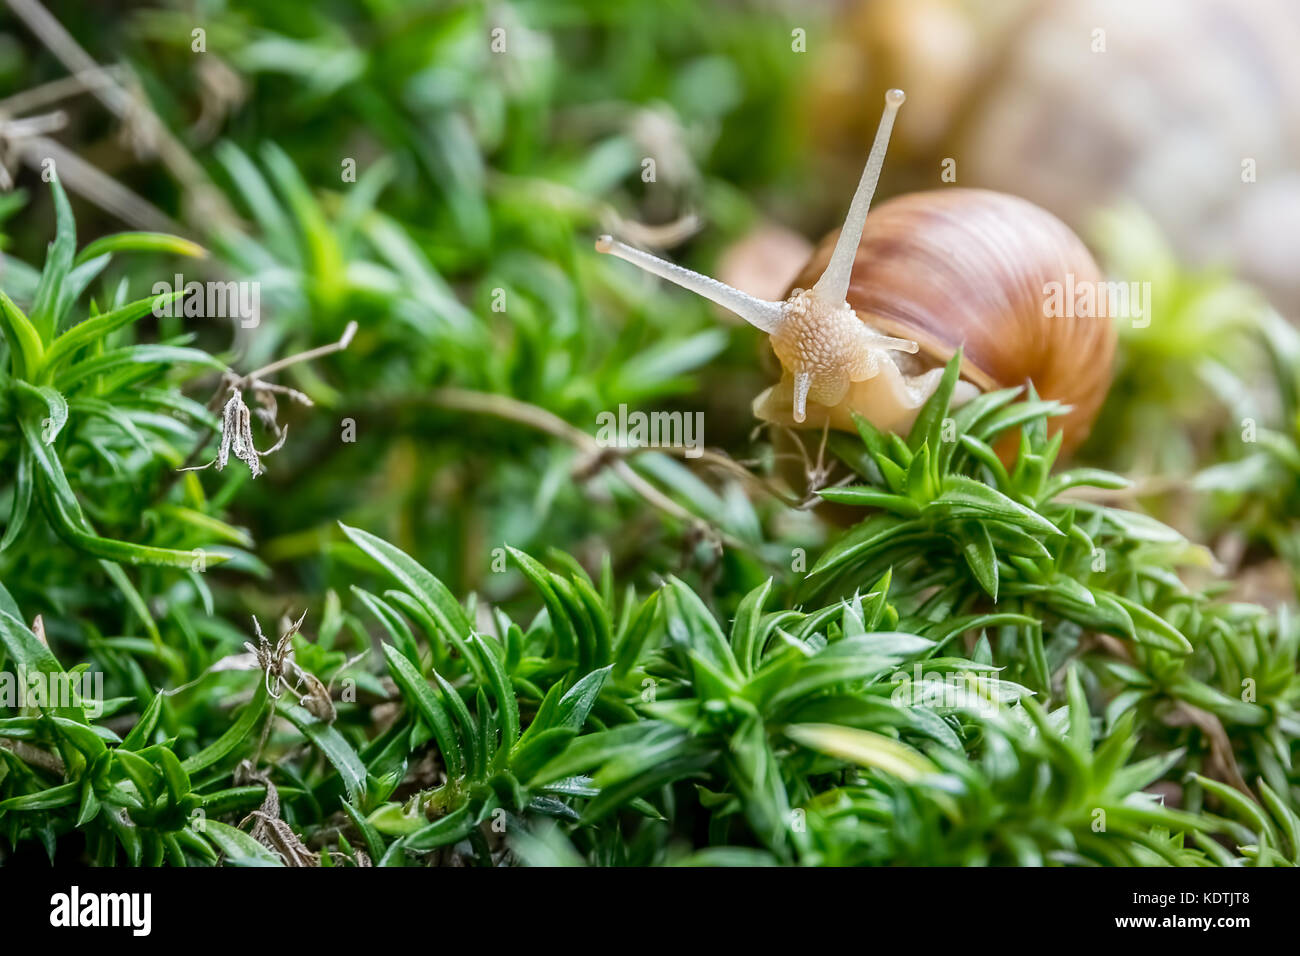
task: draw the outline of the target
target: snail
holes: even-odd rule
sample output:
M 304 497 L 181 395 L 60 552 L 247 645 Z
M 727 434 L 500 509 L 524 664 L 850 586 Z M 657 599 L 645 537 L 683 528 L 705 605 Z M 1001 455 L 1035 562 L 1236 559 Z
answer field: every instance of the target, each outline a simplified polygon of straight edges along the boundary
M 905 99 L 902 90 L 889 90 L 875 139 L 842 228 L 826 237 L 800 273 L 784 301 L 766 301 L 603 235 L 596 242 L 597 251 L 612 254 L 715 302 L 766 333 L 783 370 L 782 380 L 754 399 L 755 416 L 781 425 L 854 430 L 853 412 L 885 431 L 905 432 L 938 384 L 947 361 L 962 348 L 961 377 L 952 400 L 955 407 L 986 391 L 1032 382 L 1041 397 L 1070 405 L 1068 413 L 1054 420 L 1068 450 L 1085 437 L 1109 386 L 1116 333 L 1109 317 L 1047 307 L 1051 284 L 1080 289 L 1098 284 L 1101 274 L 1086 247 L 1062 221 L 1024 199 L 992 191 L 954 188 L 904 195 L 884 203 L 868 216 L 896 115 Z

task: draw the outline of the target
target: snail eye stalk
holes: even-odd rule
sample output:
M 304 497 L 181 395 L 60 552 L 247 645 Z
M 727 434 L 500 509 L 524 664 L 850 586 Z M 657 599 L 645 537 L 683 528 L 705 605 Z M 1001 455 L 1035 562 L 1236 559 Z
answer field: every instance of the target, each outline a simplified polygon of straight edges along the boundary
M 753 326 L 770 334 L 779 326 L 785 304 L 758 299 L 724 283 L 670 262 L 630 246 L 607 235 L 602 235 L 596 241 L 595 248 L 599 252 L 613 255 L 712 301 L 736 314 Z
M 846 299 L 852 270 L 870 206 L 883 166 L 895 118 L 905 99 L 904 91 L 892 88 L 885 95 L 885 105 L 870 153 L 829 262 L 823 274 L 814 285 L 813 290 L 819 297 L 828 302 L 838 303 Z

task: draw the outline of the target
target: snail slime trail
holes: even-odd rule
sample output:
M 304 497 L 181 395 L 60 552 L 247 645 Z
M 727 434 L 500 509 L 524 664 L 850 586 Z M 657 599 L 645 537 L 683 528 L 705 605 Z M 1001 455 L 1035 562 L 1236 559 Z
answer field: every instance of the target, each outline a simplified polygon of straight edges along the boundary
M 872 210 L 873 199 L 903 92 L 886 92 L 882 118 L 842 228 L 825 238 L 796 277 L 785 301 L 767 301 L 603 235 L 595 247 L 717 303 L 766 333 L 782 368 L 781 379 L 754 399 L 755 417 L 778 425 L 853 431 L 855 414 L 884 431 L 905 433 L 940 382 L 945 364 L 960 352 L 960 378 L 951 400 L 956 408 L 983 392 L 1033 385 L 1041 399 L 1061 401 L 1070 411 L 1053 419 L 1048 430 L 1061 432 L 1066 453 L 1085 437 L 1109 387 L 1117 335 L 1112 321 L 1101 309 L 1052 307 L 1043 300 L 1053 288 L 1096 289 L 1103 276 L 1082 241 L 1059 219 L 1028 201 L 1004 193 L 951 186 L 897 197 Z

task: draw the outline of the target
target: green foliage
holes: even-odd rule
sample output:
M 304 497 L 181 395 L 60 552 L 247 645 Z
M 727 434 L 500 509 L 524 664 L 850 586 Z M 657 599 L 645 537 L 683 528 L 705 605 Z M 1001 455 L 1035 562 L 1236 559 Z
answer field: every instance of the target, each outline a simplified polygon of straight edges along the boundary
M 356 587 L 357 598 L 386 636 L 381 650 L 393 690 L 367 685 L 400 706 L 373 738 L 357 733 L 370 722 L 364 705 L 343 703 L 333 725 L 282 697 L 273 710 L 260 677 L 236 677 L 251 697 L 224 735 L 186 756 L 158 723 L 167 699 L 158 694 L 124 740 L 78 710 L 41 707 L 0 723 L 0 735 L 26 748 L 7 752 L 0 787 L 10 843 L 35 835 L 51 850 L 75 826 L 99 862 L 278 863 L 262 844 L 215 818 L 250 810 L 264 799 L 265 787 L 242 784 L 239 762 L 260 751 L 259 730 L 276 714 L 288 720 L 267 746 L 306 757 L 276 760 L 279 799 L 303 837 L 344 820 L 344 832 L 321 860 L 407 865 L 424 861 L 582 858 L 594 863 L 770 862 L 811 864 L 1012 863 L 1190 864 L 1294 861 L 1296 828 L 1289 768 L 1269 748 L 1295 735 L 1297 632 L 1254 619 L 1257 653 L 1214 675 L 1227 686 L 1242 672 L 1261 675 L 1258 702 L 1245 705 L 1177 670 L 1186 655 L 1138 644 L 1144 668 L 1085 652 L 1041 695 L 1006 678 L 1008 665 L 995 665 L 989 630 L 1045 626 L 1024 613 L 997 612 L 908 625 L 889 574 L 865 593 L 812 610 L 767 610 L 775 592 L 771 580 L 745 596 L 728 628 L 684 582 L 670 579 L 643 601 L 630 591 L 620 603 L 577 568 L 552 572 L 519 551 L 514 554 L 545 609 L 524 627 L 495 610 L 488 634 L 440 582 L 402 552 L 362 530 L 344 527 L 345 535 L 398 586 L 379 595 Z M 1194 706 L 1255 741 L 1263 806 L 1194 768 L 1207 768 L 1213 742 L 1178 733 L 1160 710 Z M 2 631 L 10 658 L 49 673 L 61 668 L 18 618 L 5 611 Z M 1184 781 L 1190 789 L 1220 806 L 1220 813 L 1168 808 L 1146 789 Z M 1098 725 L 1084 687 L 1100 678 L 1123 684 Z M 334 608 L 320 630 L 365 639 L 356 619 Z M 198 678 L 192 691 L 214 699 L 230 675 L 213 669 Z M 1210 660 L 1232 631 L 1203 625 Z M 983 633 L 969 657 L 946 650 L 959 636 Z M 1205 616 L 1242 628 L 1232 608 L 1205 607 Z M 998 640 L 998 656 L 1028 657 L 1025 645 Z M 302 659 L 322 646 L 301 643 Z
M 739 191 L 798 182 L 805 151 L 786 131 L 799 117 L 793 82 L 808 64 L 770 40 L 770 13 L 739 7 L 720 20 L 690 3 L 608 5 L 567 0 L 532 9 L 457 3 L 420 7 L 354 4 L 306 10 L 240 0 L 205 12 L 211 52 L 246 82 L 251 102 L 200 157 L 242 220 L 205 216 L 195 224 L 231 273 L 261 282 L 265 317 L 240 343 L 250 366 L 335 338 L 350 319 L 360 324 L 353 346 L 325 362 L 286 370 L 286 380 L 335 414 L 298 422 L 273 474 L 240 493 L 238 514 L 260 533 L 259 555 L 318 579 L 320 554 L 339 519 L 376 530 L 407 548 L 459 593 L 478 588 L 494 599 L 504 579 L 481 571 L 480 540 L 568 552 L 593 535 L 615 543 L 615 563 L 635 563 L 649 546 L 663 565 L 681 549 L 608 469 L 572 481 L 588 464 L 582 454 L 515 423 L 439 406 L 437 389 L 448 386 L 513 396 L 589 432 L 598 412 L 649 402 L 699 411 L 699 369 L 717 358 L 744 381 L 745 400 L 709 408 L 711 442 L 749 430 L 747 399 L 761 382 L 748 337 L 720 327 L 706 306 L 622 272 L 595 266 L 590 237 L 613 222 L 664 224 L 707 218 L 712 228 L 680 251 L 703 262 L 750 226 L 758 211 Z M 177 127 L 192 121 L 191 24 L 172 10 L 141 10 L 128 23 L 104 22 L 94 42 L 126 48 L 159 114 Z M 699 480 L 677 462 L 643 456 L 632 467 L 671 499 L 759 550 L 766 513 L 735 492 L 705 500 Z M 728 555 L 726 574 L 746 582 L 763 574 L 745 555 Z M 614 530 L 623 523 L 647 524 L 647 544 L 632 550 Z M 640 163 L 657 155 L 662 188 L 646 189 Z M 511 55 L 494 55 L 484 40 L 504 27 Z M 338 419 L 356 421 L 356 444 L 339 443 Z M 615 508 L 589 508 L 591 497 L 614 498 Z M 355 160 L 356 182 L 344 178 L 343 160 Z
M 128 301 L 128 282 L 118 282 L 103 310 L 93 298 L 86 319 L 73 321 L 74 307 L 116 254 L 144 250 L 200 256 L 202 250 L 185 240 L 157 234 L 127 233 L 95 240 L 77 254 L 75 227 L 66 195 L 57 180 L 52 185 L 58 227 L 27 311 L 0 291 L 0 325 L 5 337 L 0 361 L 0 466 L 3 470 L 7 520 L 0 544 L 0 571 L 21 596 L 27 586 L 46 594 L 71 567 L 65 559 L 59 572 L 41 567 L 46 555 L 54 566 L 61 546 L 100 561 L 103 571 L 121 591 L 146 628 L 157 638 L 153 619 L 122 566 L 179 569 L 189 574 L 199 563 L 219 564 L 241 553 L 229 545 L 248 543 L 246 535 L 225 523 L 198 491 L 183 503 L 157 504 L 166 469 L 175 467 L 213 423 L 212 413 L 180 392 L 185 379 L 225 365 L 205 352 L 187 345 L 190 335 L 150 344 L 134 343 L 126 336 L 179 292 Z M 20 566 L 26 574 L 17 581 L 12 575 Z
M 1261 322 L 1259 338 L 1269 362 L 1275 407 L 1267 410 L 1258 399 L 1246 399 L 1241 408 L 1241 431 L 1229 445 L 1235 454 L 1232 460 L 1213 465 L 1201 471 L 1195 478 L 1196 489 L 1214 494 L 1219 506 L 1219 519 L 1269 547 L 1288 564 L 1300 590 L 1300 478 L 1300 333 L 1273 313 Z
M 1116 320 L 1120 343 L 1110 401 L 1104 406 L 1085 451 L 1093 458 L 1126 471 L 1159 475 L 1185 473 L 1204 461 L 1206 444 L 1221 429 L 1236 430 L 1223 416 L 1223 390 L 1256 365 L 1250 349 L 1252 334 L 1269 310 L 1258 292 L 1220 269 L 1193 270 L 1178 261 L 1168 239 L 1142 210 L 1128 206 L 1098 214 L 1092 234 L 1111 277 L 1144 283 L 1150 297 L 1148 314 Z
M 227 329 L 157 316 L 174 256 L 203 257 L 197 244 L 156 231 L 100 234 L 78 251 L 72 211 L 59 182 L 49 191 L 57 229 L 39 271 L 43 235 L 13 218 L 25 195 L 0 200 L 0 860 L 176 865 L 1280 865 L 1300 862 L 1300 635 L 1293 612 L 1228 595 L 1206 546 L 1222 530 L 1246 538 L 1245 569 L 1270 559 L 1300 567 L 1300 345 L 1229 277 L 1185 272 L 1152 231 L 1130 216 L 1102 227 L 1108 259 L 1155 286 L 1149 328 L 1121 328 L 1119 377 L 1082 463 L 1061 469 L 1050 424 L 1065 409 L 1027 388 L 991 392 L 953 409 L 958 356 L 906 437 L 859 425 L 827 446 L 851 474 L 821 487 L 855 525 L 842 533 L 768 492 L 775 451 L 752 437 L 751 398 L 768 380 L 749 330 L 721 326 L 707 305 L 595 259 L 590 236 L 608 228 L 672 238 L 669 253 L 697 266 L 713 259 L 761 217 L 760 209 L 813 233 L 819 199 L 805 159 L 796 82 L 807 58 L 788 55 L 788 27 L 755 6 L 590 2 L 484 6 L 230 2 L 207 9 L 204 59 L 189 50 L 193 17 L 164 9 L 63 18 L 103 62 L 130 61 L 163 121 L 195 152 L 195 185 L 142 176 L 135 186 L 178 218 L 219 198 L 233 213 L 187 217 L 211 255 L 202 273 L 258 282 L 262 321 L 255 328 Z M 214 440 L 213 382 L 229 365 L 257 368 L 359 328 L 348 349 L 281 371 L 319 407 L 292 418 L 293 435 L 264 477 L 175 471 Z M 586 441 L 598 414 L 623 405 L 707 412 L 711 459 L 594 448 Z M 1187 493 L 1211 492 L 1195 519 L 1150 504 L 1139 479 L 1213 463 Z M 248 630 L 310 606 L 305 634 L 285 619 L 268 652 Z M 17 694 L 17 678 L 90 694 L 62 699 Z M 514 57 L 497 59 L 483 41 L 503 16 Z M 1253 339 L 1263 339 L 1271 376 L 1255 374 Z M 647 188 L 645 156 L 658 156 L 661 181 Z M 1138 471 L 1139 487 L 1090 463 Z M 1235 419 L 1252 418 L 1257 441 L 1237 437 Z
M 1038 691 L 1048 690 L 1052 661 L 1065 660 L 1082 630 L 1096 631 L 1136 642 L 1143 650 L 1177 658 L 1193 648 L 1178 626 L 1179 614 L 1160 611 L 1191 596 L 1173 570 L 1179 563 L 1204 562 L 1203 555 L 1174 531 L 1144 516 L 1065 497 L 1073 488 L 1119 488 L 1126 482 L 1115 474 L 1084 468 L 1052 474 L 1061 435 L 1048 438 L 1047 421 L 1060 407 L 1033 396 L 1012 405 L 1020 389 L 983 394 L 950 414 L 949 403 L 961 355 L 951 361 L 942 384 L 921 412 L 907 441 L 878 433 L 866 420 L 857 419 L 863 448 L 845 437 L 834 444 L 869 484 L 823 490 L 822 497 L 841 504 L 866 506 L 877 510 L 826 551 L 812 569 L 809 585 L 815 593 L 844 593 L 853 583 L 891 571 L 905 621 L 936 623 L 977 612 L 989 606 L 1025 616 L 1026 623 L 1004 626 L 1003 638 L 1021 650 L 1013 673 Z M 1014 462 L 1005 466 L 994 447 L 1000 435 L 1019 426 L 1019 447 Z

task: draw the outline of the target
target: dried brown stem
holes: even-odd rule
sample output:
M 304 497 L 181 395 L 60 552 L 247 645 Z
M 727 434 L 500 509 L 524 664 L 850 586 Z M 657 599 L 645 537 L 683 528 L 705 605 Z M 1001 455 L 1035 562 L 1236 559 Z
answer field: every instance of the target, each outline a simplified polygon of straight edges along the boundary
M 242 381 L 248 384 L 295 364 L 316 359 L 332 353 L 344 350 L 348 347 L 358 327 L 356 321 L 349 321 L 340 338 L 336 342 L 314 348 L 273 362 L 243 376 Z
M 64 775 L 65 769 L 62 759 L 57 755 L 17 740 L 0 739 L 0 746 L 9 750 L 16 756 L 27 764 L 60 776 Z
M 747 550 L 748 546 L 721 529 L 677 503 L 632 468 L 626 458 L 645 449 L 621 449 L 604 447 L 593 436 L 540 407 L 507 396 L 449 387 L 436 390 L 430 395 L 430 400 L 440 407 L 490 415 L 523 424 L 566 441 L 599 463 L 605 464 L 635 492 L 655 508 L 688 525 L 707 528 L 716 538 L 729 546 Z M 726 456 L 707 453 L 714 462 Z
M 232 223 L 238 222 L 238 216 L 223 195 L 212 183 L 203 168 L 166 126 L 137 88 L 129 89 L 101 67 L 38 0 L 6 0 L 11 10 L 75 77 L 96 73 L 107 75 L 108 82 L 87 88 L 131 130 L 134 139 L 149 146 L 168 169 L 196 199 L 205 219 L 215 218 Z
M 120 66 L 97 66 L 92 69 L 38 85 L 0 100 L 0 115 L 12 116 L 42 108 L 69 97 L 92 91 L 100 87 L 117 83 L 124 74 Z

